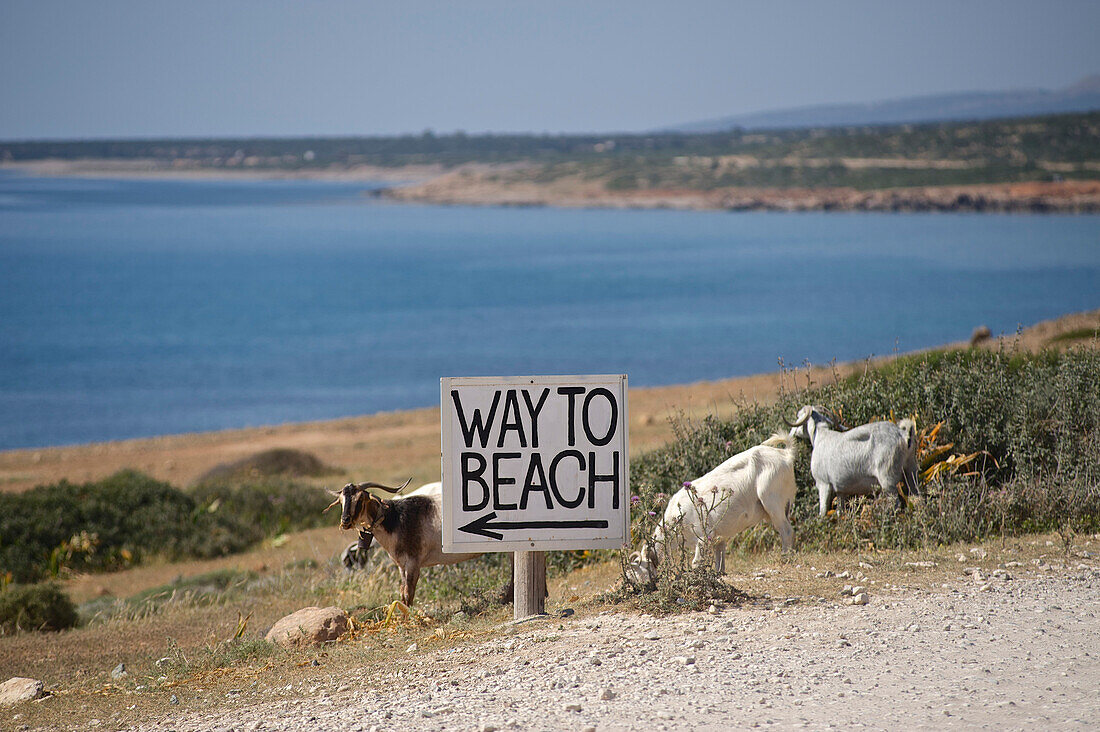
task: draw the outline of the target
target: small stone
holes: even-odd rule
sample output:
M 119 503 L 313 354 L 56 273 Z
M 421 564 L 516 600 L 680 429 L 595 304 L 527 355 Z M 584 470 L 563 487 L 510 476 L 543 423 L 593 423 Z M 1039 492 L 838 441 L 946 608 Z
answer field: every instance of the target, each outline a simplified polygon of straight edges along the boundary
M 497 726 L 491 723 L 483 723 L 480 728 L 480 732 L 495 732 L 499 729 Z
M 613 700 L 616 696 L 615 692 L 611 688 L 606 687 L 601 690 L 599 698 L 605 701 Z
M 170 704 L 177 705 L 181 702 L 180 701 L 177 695 L 173 693 L 170 697 Z
M 418 650 L 418 644 L 414 642 L 406 649 L 406 652 L 411 653 L 412 653 Z
M 565 705 L 564 709 L 568 712 L 578 712 L 582 711 L 582 705 L 578 703 L 570 703 Z
M 592 725 L 590 725 L 583 728 L 581 732 L 596 732 L 596 727 Z
M 651 630 L 644 635 L 644 639 L 649 640 L 660 640 L 660 634 L 655 630 Z
M 120 662 L 110 673 L 111 678 L 117 680 L 122 678 L 128 675 L 125 664 Z
M 862 592 L 856 595 L 855 595 L 849 600 L 849 604 L 859 606 L 867 605 L 869 601 L 869 596 L 866 592 Z
M 708 608 L 707 612 L 712 615 L 717 615 L 720 611 L 716 604 L 711 604 Z
M 695 656 L 680 656 L 673 659 L 677 664 L 684 665 L 690 665 L 695 663 Z

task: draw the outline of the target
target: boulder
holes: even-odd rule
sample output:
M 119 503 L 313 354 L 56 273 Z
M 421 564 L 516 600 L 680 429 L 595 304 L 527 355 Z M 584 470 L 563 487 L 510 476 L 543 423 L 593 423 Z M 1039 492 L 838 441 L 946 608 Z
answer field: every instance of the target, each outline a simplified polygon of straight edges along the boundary
M 14 677 L 0 685 L 0 705 L 10 705 L 25 701 L 37 699 L 45 695 L 43 682 L 38 680 L 20 677 Z
M 305 645 L 318 645 L 327 641 L 335 640 L 346 633 L 350 627 L 349 617 L 342 609 L 335 607 L 320 608 L 316 607 L 306 607 L 277 621 L 266 635 L 266 640 L 285 647 L 291 647 Z

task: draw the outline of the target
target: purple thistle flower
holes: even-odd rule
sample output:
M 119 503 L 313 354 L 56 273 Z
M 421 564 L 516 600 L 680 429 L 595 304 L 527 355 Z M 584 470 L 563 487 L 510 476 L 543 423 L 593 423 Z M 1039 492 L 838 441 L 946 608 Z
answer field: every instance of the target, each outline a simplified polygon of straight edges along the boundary
M 636 504 L 640 502 L 641 498 L 637 495 L 632 495 L 630 499 L 630 500 L 632 504 Z
M 690 481 L 684 481 L 682 485 L 684 486 L 682 487 L 688 488 L 692 487 L 692 482 Z
M 656 516 L 656 513 L 653 511 L 647 511 L 648 515 L 652 516 Z

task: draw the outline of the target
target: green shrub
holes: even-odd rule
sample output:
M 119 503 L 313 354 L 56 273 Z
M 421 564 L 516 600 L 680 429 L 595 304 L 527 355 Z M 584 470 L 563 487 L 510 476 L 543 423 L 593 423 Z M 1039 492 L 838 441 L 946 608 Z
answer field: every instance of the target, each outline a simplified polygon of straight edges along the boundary
M 321 460 L 311 453 L 299 450 L 286 448 L 278 448 L 262 451 L 237 461 L 216 466 L 199 478 L 195 484 L 213 482 L 246 481 L 269 477 L 315 477 L 336 473 L 341 471 L 324 464 Z
M 76 626 L 78 618 L 76 608 L 68 596 L 54 582 L 34 585 L 11 585 L 0 592 L 0 634 L 9 634 L 21 631 L 57 631 Z
M 0 494 L 0 575 L 10 571 L 16 581 L 28 582 L 70 571 L 100 571 L 117 569 L 140 561 L 147 556 L 158 554 L 171 558 L 220 556 L 243 550 L 263 537 L 259 528 L 222 514 L 200 509 L 193 498 L 167 484 L 128 469 L 96 482 L 77 485 L 64 481 L 18 494 Z
M 1033 355 L 971 350 L 933 353 L 903 358 L 830 385 L 784 393 L 773 407 L 746 406 L 731 420 L 675 421 L 673 441 L 631 462 L 632 492 L 641 498 L 631 509 L 635 543 L 641 542 L 649 512 L 659 513 L 664 508 L 659 494 L 670 494 L 730 456 L 760 442 L 784 427 L 782 417 L 792 418 L 800 405 L 811 402 L 839 411 L 850 426 L 885 417 L 916 416 L 919 427 L 945 421 L 943 433 L 963 453 L 986 451 L 990 456 L 978 462 L 978 476 L 944 478 L 927 486 L 927 495 L 902 514 L 894 511 L 890 498 L 878 502 L 855 500 L 842 515 L 817 518 L 817 499 L 809 469 L 809 446 L 803 442 L 796 464 L 796 478 L 801 486 L 792 511 L 797 546 L 827 549 L 930 546 L 1006 533 L 1094 528 L 1100 525 L 1100 388 L 1100 351 L 1084 350 Z M 778 545 L 773 529 L 760 526 L 739 536 L 731 545 L 737 551 L 757 551 Z
M 230 517 L 236 522 L 252 527 L 266 537 L 286 532 L 337 524 L 339 520 L 339 511 L 321 514 L 333 499 L 323 489 L 283 479 L 271 479 L 242 483 L 220 482 L 206 482 L 193 488 L 188 492 L 199 507 L 211 514 Z

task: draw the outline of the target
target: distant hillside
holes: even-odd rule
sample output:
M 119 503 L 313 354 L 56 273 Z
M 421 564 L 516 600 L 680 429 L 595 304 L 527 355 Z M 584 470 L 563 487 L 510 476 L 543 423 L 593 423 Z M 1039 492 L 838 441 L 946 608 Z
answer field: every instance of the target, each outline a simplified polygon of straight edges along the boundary
M 969 92 L 911 97 L 878 102 L 811 106 L 738 115 L 680 125 L 669 129 L 676 132 L 695 133 L 720 132 L 737 128 L 748 129 L 780 129 L 902 124 L 943 121 L 980 120 L 1092 111 L 1100 109 L 1100 74 L 1086 78 L 1071 86 L 1057 90 L 1017 90 L 994 92 Z

